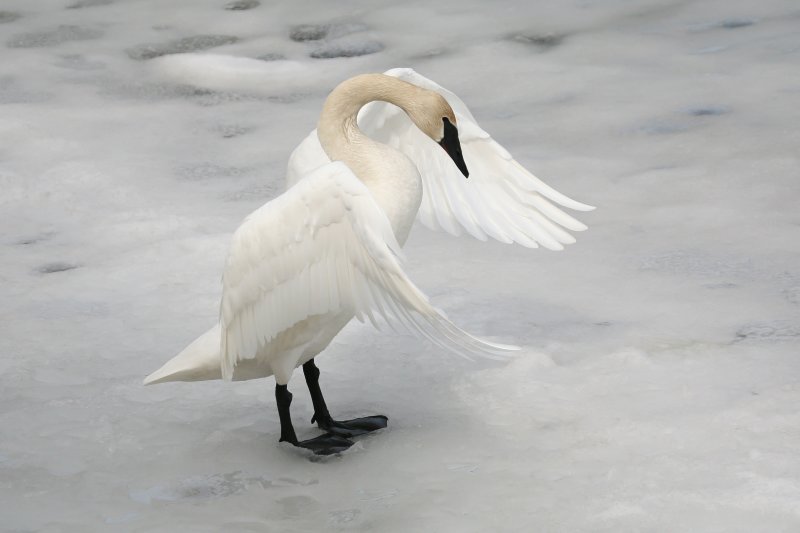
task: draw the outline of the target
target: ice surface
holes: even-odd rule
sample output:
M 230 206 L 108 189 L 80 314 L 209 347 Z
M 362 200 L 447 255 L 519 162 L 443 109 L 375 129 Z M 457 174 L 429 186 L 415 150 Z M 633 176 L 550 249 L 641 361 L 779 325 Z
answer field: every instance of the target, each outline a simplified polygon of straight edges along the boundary
M 12 532 L 454 531 L 584 532 L 671 531 L 738 532 L 800 530 L 800 237 L 798 161 L 800 106 L 798 9 L 794 0 L 460 1 L 262 3 L 249 11 L 230 10 L 228 0 L 3 0 L 0 21 L 0 530 Z M 351 74 L 411 66 L 461 95 L 485 129 L 545 182 L 599 210 L 579 216 L 591 228 L 561 254 L 454 238 L 416 228 L 406 248 L 409 274 L 456 323 L 477 334 L 525 346 L 510 363 L 460 361 L 415 340 L 353 325 L 318 359 L 323 389 L 335 415 L 346 418 L 376 412 L 390 416 L 389 427 L 340 456 L 315 461 L 278 442 L 279 429 L 271 382 L 168 384 L 144 388 L 140 380 L 214 323 L 219 303 L 219 279 L 231 233 L 246 215 L 281 190 L 288 153 L 315 125 L 326 92 Z M 234 73 L 219 65 L 204 72 L 179 70 L 175 53 L 203 49 L 210 42 L 191 36 L 228 36 L 209 52 L 243 57 Z M 339 42 L 382 42 L 383 50 L 359 57 L 312 60 L 312 51 Z M 292 381 L 294 421 L 301 438 L 316 435 L 302 375 Z M 145 42 L 167 56 L 137 62 L 127 54 Z M 292 39 L 292 29 L 304 25 L 323 29 L 315 40 Z
M 38 31 L 16 35 L 6 43 L 9 48 L 24 48 L 51 47 L 71 41 L 79 41 L 97 39 L 103 35 L 102 31 L 96 29 L 74 25 L 60 25 L 50 30 Z

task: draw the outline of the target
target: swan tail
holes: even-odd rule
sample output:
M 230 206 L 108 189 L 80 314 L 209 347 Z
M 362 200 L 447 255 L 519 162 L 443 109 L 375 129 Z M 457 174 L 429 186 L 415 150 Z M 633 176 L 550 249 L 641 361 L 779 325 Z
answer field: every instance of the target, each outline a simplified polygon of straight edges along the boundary
M 220 326 L 216 325 L 194 341 L 182 351 L 157 370 L 144 379 L 144 385 L 148 385 L 173 381 L 197 381 L 221 379 L 220 350 Z

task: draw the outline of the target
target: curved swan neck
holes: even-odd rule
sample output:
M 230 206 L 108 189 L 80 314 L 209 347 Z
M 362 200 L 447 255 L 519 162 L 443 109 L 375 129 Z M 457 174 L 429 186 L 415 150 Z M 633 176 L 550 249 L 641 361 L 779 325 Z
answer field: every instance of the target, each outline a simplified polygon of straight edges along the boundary
M 353 156 L 352 150 L 374 141 L 369 140 L 361 131 L 357 124 L 357 116 L 360 109 L 371 101 L 385 101 L 398 106 L 406 112 L 415 105 L 415 97 L 421 89 L 411 84 L 383 74 L 363 74 L 344 81 L 333 90 L 325 101 L 318 125 L 318 136 L 322 147 L 331 160 L 340 160 L 350 164 Z
M 407 238 L 422 199 L 422 186 L 419 173 L 412 160 L 396 149 L 367 137 L 357 126 L 358 111 L 370 101 L 384 101 L 398 106 L 408 114 L 420 113 L 420 93 L 423 89 L 389 76 L 378 74 L 366 74 L 349 79 L 335 88 L 325 102 L 318 126 L 317 133 L 321 146 L 331 160 L 344 162 L 367 187 L 375 200 L 387 216 L 399 242 L 403 244 Z

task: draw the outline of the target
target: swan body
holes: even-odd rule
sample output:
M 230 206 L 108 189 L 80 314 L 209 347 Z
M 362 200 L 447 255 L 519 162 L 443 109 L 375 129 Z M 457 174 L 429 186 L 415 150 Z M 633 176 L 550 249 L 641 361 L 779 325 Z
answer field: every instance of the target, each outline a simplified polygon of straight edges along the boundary
M 291 154 L 287 174 L 287 190 L 248 216 L 234 234 L 224 270 L 220 322 L 146 379 L 145 384 L 216 379 L 245 380 L 274 375 L 282 429 L 281 438 L 319 453 L 332 453 L 350 446 L 346 438 L 385 426 L 386 417 L 370 417 L 346 423 L 334 421 L 329 415 L 317 383 L 318 372 L 313 360 L 353 317 L 400 326 L 460 354 L 498 355 L 517 348 L 476 339 L 450 322 L 407 277 L 402 268 L 402 249 L 416 217 L 427 226 L 457 234 L 466 231 L 475 237 L 558 249 L 575 240 L 562 227 L 578 231 L 586 228 L 549 202 L 585 210 L 591 208 L 569 199 L 532 176 L 478 126 L 468 109 L 455 95 L 409 69 L 395 69 L 384 74 L 364 74 L 341 83 L 326 99 L 318 126 Z M 297 442 L 288 412 L 291 397 L 286 386 L 296 367 L 303 366 L 315 408 L 315 419 L 330 433 L 312 441 Z M 458 133 L 463 134 L 463 155 Z

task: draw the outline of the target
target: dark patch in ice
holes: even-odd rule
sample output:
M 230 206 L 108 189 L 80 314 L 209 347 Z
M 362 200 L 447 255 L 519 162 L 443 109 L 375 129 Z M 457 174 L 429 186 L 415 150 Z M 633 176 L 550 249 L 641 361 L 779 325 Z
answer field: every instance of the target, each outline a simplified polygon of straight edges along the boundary
M 5 11 L 0 11 L 0 24 L 13 22 L 21 18 L 21 14 L 15 12 Z
M 282 54 L 278 53 L 267 53 L 257 56 L 256 60 L 257 59 L 264 61 L 272 61 L 285 60 L 286 56 Z
M 319 40 L 325 38 L 328 33 L 328 25 L 312 25 L 306 24 L 291 27 L 289 36 L 291 40 L 298 42 L 302 42 Z
M 253 9 L 257 7 L 261 4 L 259 0 L 235 0 L 228 3 L 224 6 L 224 9 L 234 11 L 240 11 Z
M 67 5 L 67 9 L 79 9 L 100 6 L 108 5 L 112 4 L 112 0 L 80 0 L 68 6 Z
M 326 24 L 322 25 L 304 24 L 291 27 L 289 36 L 291 40 L 298 42 L 317 41 L 323 39 L 333 39 L 347 35 L 367 30 L 369 27 L 362 23 L 337 23 L 333 24 Z
M 541 51 L 547 51 L 563 43 L 567 35 L 550 33 L 544 34 L 517 34 L 510 36 L 510 39 L 517 42 L 533 46 Z
M 776 322 L 774 323 L 762 323 L 746 325 L 739 329 L 736 333 L 736 342 L 751 341 L 774 341 L 772 342 L 795 340 L 800 336 L 800 326 L 783 322 Z
M 711 105 L 709 106 L 701 106 L 689 108 L 687 111 L 687 114 L 697 117 L 706 116 L 717 116 L 725 114 L 731 110 L 727 107 L 723 106 L 717 106 Z
M 6 45 L 11 48 L 27 48 L 46 47 L 58 45 L 66 42 L 98 39 L 104 35 L 103 31 L 96 29 L 73 25 L 60 25 L 56 29 L 21 34 L 11 38 Z
M 719 23 L 719 27 L 726 29 L 735 29 L 755 25 L 756 21 L 752 19 L 735 19 L 730 19 L 724 20 Z
M 292 27 L 289 31 L 289 39 L 300 43 L 308 41 L 318 41 L 328 36 L 328 25 L 318 26 L 315 24 L 299 24 L 301 25 Z
M 372 54 L 382 51 L 384 47 L 383 43 L 373 40 L 365 41 L 341 42 L 334 42 L 328 43 L 313 51 L 309 56 L 313 58 L 330 58 L 355 57 Z
M 185 53 L 199 51 L 238 42 L 239 38 L 234 36 L 224 35 L 197 35 L 162 43 L 148 43 L 137 45 L 125 51 L 129 57 L 135 60 L 146 60 L 172 54 Z
M 239 177 L 248 173 L 248 169 L 232 166 L 224 166 L 209 162 L 203 162 L 201 163 L 180 167 L 176 171 L 179 176 L 185 180 L 190 181 L 194 181 L 234 177 Z
M 724 19 L 719 21 L 696 24 L 689 27 L 689 30 L 693 32 L 699 32 L 720 29 L 738 29 L 754 25 L 758 22 L 756 19 L 742 18 L 732 18 L 728 19 Z
M 42 274 L 48 274 L 66 271 L 78 268 L 80 265 L 65 262 L 57 261 L 53 262 L 47 263 L 36 268 L 36 271 Z

